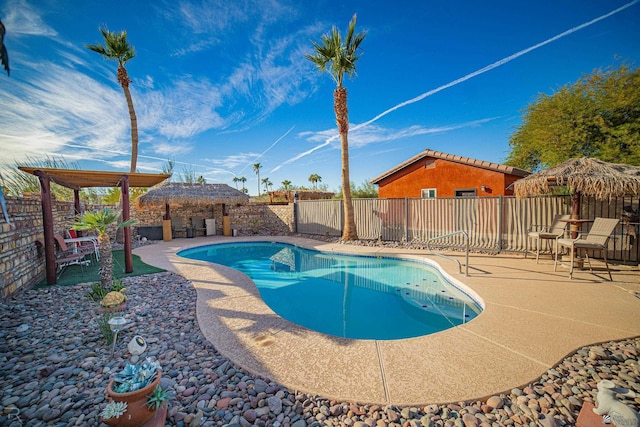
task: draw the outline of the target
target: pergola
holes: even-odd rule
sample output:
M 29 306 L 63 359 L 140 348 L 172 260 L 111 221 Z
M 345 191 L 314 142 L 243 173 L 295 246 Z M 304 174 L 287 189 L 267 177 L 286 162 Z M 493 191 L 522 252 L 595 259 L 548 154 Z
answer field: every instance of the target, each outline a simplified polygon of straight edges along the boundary
M 151 187 L 169 178 L 170 174 L 153 174 L 122 172 L 91 171 L 20 166 L 17 169 L 38 177 L 41 188 L 41 199 L 43 216 L 44 244 L 47 284 L 52 285 L 57 283 L 56 273 L 54 231 L 52 205 L 50 186 L 51 181 L 63 186 L 74 190 L 74 199 L 75 213 L 80 214 L 80 201 L 79 192 L 80 188 L 97 187 L 121 187 L 122 215 L 124 221 L 130 220 L 129 187 Z M 124 234 L 125 273 L 133 273 L 131 239 L 129 227 L 124 227 Z

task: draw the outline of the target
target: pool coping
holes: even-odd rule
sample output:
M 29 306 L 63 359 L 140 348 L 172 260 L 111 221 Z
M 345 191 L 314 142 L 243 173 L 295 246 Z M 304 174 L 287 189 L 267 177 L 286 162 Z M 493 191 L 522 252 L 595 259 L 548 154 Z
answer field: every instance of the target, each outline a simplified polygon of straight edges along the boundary
M 638 266 L 613 266 L 614 281 L 603 280 L 606 274 L 593 275 L 588 272 L 578 272 L 571 281 L 566 270 L 553 271 L 553 262 L 547 259 L 536 262 L 518 255 L 473 254 L 470 258 L 469 278 L 459 273 L 454 261 L 425 255 L 425 251 L 328 243 L 306 238 L 282 236 L 231 237 L 211 236 L 188 239 L 180 239 L 140 247 L 134 251 L 146 263 L 180 274 L 191 282 L 197 291 L 197 317 L 202 332 L 220 353 L 248 371 L 276 381 L 290 389 L 345 401 L 376 404 L 412 405 L 454 402 L 482 398 L 529 383 L 557 364 L 568 354 L 585 345 L 640 336 L 640 300 L 633 293 L 640 291 Z M 477 318 L 467 324 L 423 337 L 385 341 L 343 339 L 308 330 L 280 318 L 262 301 L 255 285 L 246 275 L 230 268 L 177 256 L 179 250 L 210 244 L 242 241 L 276 241 L 316 250 L 354 255 L 380 255 L 434 262 L 453 279 L 464 284 L 481 297 L 485 305 L 484 310 Z M 461 253 L 448 253 L 463 262 Z

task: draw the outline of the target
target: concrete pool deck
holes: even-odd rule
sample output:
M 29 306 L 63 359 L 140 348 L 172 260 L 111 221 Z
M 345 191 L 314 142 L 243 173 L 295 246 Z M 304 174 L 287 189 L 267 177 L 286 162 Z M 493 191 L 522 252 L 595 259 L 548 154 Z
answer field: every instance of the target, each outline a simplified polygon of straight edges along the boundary
M 609 282 L 603 263 L 593 260 L 596 275 L 583 271 L 575 271 L 573 280 L 569 279 L 567 269 L 559 268 L 556 273 L 548 256 L 537 265 L 534 258 L 524 259 L 522 255 L 469 255 L 469 277 L 460 274 L 456 263 L 443 258 L 425 255 L 426 251 L 392 248 L 345 245 L 287 236 L 231 237 L 212 236 L 176 240 L 140 247 L 134 251 L 145 263 L 177 273 L 191 281 L 197 292 L 197 317 L 202 332 L 221 354 L 251 372 L 274 380 L 290 389 L 344 401 L 381 404 L 410 405 L 454 402 L 476 399 L 510 390 L 533 381 L 578 348 L 591 344 L 640 336 L 640 273 L 637 266 L 611 265 L 613 282 Z M 305 329 L 280 318 L 262 301 L 253 282 L 244 274 L 224 266 L 179 257 L 175 252 L 186 248 L 211 244 L 243 241 L 280 241 L 315 250 L 348 254 L 399 256 L 409 259 L 429 259 L 438 263 L 447 274 L 464 283 L 484 300 L 485 309 L 477 318 L 467 324 L 435 334 L 416 338 L 387 341 L 341 339 Z M 465 262 L 461 253 L 450 254 Z

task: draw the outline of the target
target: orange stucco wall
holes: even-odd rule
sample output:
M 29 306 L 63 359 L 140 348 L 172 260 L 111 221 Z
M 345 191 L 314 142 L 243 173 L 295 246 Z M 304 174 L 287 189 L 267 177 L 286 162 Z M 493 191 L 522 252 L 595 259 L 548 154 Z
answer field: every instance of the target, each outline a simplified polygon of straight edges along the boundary
M 378 198 L 420 198 L 422 189 L 437 188 L 437 197 L 454 197 L 456 190 L 475 189 L 478 196 L 512 195 L 514 191 L 505 188 L 521 177 L 440 159 L 430 159 L 426 158 L 416 162 L 382 180 L 378 184 Z M 480 188 L 485 185 L 485 192 Z

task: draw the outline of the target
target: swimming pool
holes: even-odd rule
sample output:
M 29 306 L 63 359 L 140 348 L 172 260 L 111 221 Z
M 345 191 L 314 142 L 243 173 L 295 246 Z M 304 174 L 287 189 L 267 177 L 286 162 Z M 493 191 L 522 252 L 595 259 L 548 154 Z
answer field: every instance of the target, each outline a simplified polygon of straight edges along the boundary
M 344 338 L 388 340 L 415 337 L 442 331 L 470 321 L 482 311 L 482 305 L 462 288 L 451 283 L 434 267 L 424 263 L 384 257 L 352 256 L 314 251 L 283 243 L 267 242 L 242 242 L 211 245 L 183 250 L 177 254 L 183 257 L 221 264 L 242 271 L 254 281 L 264 302 L 278 315 L 301 326 L 327 334 Z

